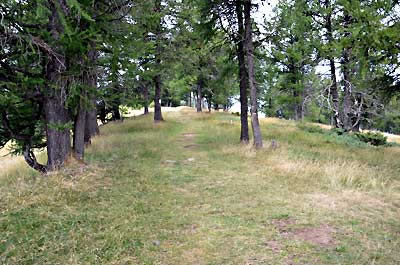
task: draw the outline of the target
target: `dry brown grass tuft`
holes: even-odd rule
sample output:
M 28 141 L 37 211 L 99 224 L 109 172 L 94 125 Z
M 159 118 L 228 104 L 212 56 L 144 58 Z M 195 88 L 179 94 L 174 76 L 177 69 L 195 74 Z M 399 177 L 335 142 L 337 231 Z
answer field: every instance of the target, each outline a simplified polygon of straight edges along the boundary
M 3 175 L 7 175 L 9 171 L 10 172 L 15 172 L 19 167 L 24 166 L 23 163 L 24 161 L 22 157 L 13 156 L 9 155 L 9 148 L 10 144 L 7 144 L 6 146 L 0 149 L 0 177 Z

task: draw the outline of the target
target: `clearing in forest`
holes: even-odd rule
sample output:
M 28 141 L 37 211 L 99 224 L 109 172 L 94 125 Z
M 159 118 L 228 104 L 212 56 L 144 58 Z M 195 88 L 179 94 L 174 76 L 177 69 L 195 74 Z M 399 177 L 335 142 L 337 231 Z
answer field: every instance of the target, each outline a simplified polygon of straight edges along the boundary
M 400 264 L 400 178 L 399 147 L 378 148 L 345 141 L 325 134 L 308 132 L 298 127 L 294 122 L 269 119 L 261 122 L 265 148 L 256 152 L 251 147 L 238 144 L 240 132 L 239 117 L 226 113 L 198 114 L 189 109 L 165 114 L 166 122 L 153 124 L 151 115 L 138 117 L 101 127 L 101 135 L 95 139 L 86 156 L 87 165 L 69 165 L 64 171 L 42 178 L 23 166 L 13 167 L 0 173 L 0 264 L 244 264 Z M 277 149 L 268 147 L 272 139 L 278 143 Z

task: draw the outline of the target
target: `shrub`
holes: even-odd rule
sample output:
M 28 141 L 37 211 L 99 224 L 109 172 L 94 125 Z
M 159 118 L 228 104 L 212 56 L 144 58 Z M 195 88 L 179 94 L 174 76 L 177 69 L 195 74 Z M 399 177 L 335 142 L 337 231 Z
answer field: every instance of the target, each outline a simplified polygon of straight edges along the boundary
M 383 133 L 368 132 L 366 133 L 355 133 L 355 136 L 361 141 L 367 143 L 369 143 L 375 146 L 386 145 L 387 143 L 387 137 L 382 134 Z
M 387 142 L 385 146 L 386 147 L 400 147 L 400 144 L 396 142 Z
M 332 133 L 338 135 L 343 135 L 345 132 L 345 130 L 341 128 L 333 128 L 329 131 Z
M 314 125 L 306 124 L 304 123 L 300 123 L 297 125 L 301 130 L 312 133 L 317 133 L 324 134 L 325 132 L 325 130 L 318 126 Z
M 375 126 L 378 130 L 394 134 L 400 134 L 400 115 L 398 114 L 389 114 L 381 118 L 379 118 L 376 122 Z
M 347 133 L 344 129 L 340 128 L 333 128 L 330 130 L 326 130 L 318 126 L 304 123 L 300 123 L 296 126 L 303 131 L 311 133 L 315 133 L 320 134 L 324 136 L 326 142 L 334 143 L 343 144 L 350 146 L 361 147 L 368 147 L 368 144 L 376 146 L 394 146 L 387 143 L 387 137 L 382 134 L 378 132 L 356 133 Z

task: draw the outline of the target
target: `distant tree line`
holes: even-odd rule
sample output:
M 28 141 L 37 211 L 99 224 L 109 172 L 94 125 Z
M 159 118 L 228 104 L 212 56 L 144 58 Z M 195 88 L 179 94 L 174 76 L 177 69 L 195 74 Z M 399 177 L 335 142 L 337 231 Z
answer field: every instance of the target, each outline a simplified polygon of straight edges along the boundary
M 398 38 L 400 30 L 399 2 L 390 0 L 376 1 L 332 0 L 297 0 L 295 1 L 280 1 L 276 7 L 273 19 L 266 22 L 263 26 L 270 45 L 264 53 L 268 75 L 267 88 L 264 92 L 266 112 L 271 114 L 278 108 L 283 108 L 287 116 L 296 120 L 308 118 L 314 121 L 329 123 L 346 131 L 358 131 L 361 127 L 366 128 L 377 127 L 379 119 L 385 116 L 385 112 L 399 112 L 399 104 L 394 104 L 400 90 L 400 76 L 399 59 L 400 44 Z

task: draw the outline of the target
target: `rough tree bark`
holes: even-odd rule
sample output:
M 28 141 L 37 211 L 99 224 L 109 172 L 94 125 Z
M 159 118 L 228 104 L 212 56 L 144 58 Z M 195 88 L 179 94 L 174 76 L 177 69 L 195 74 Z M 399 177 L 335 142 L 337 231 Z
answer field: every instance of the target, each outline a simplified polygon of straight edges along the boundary
M 293 108 L 293 112 L 294 114 L 293 119 L 296 121 L 300 120 L 301 114 L 301 102 L 299 102 L 300 100 L 300 93 L 295 89 L 297 88 L 293 88 L 293 97 L 294 101 L 292 106 Z M 293 73 L 295 73 L 295 68 L 293 68 Z
M 99 134 L 99 130 L 97 120 L 97 116 L 96 101 L 94 98 L 91 102 L 89 109 L 86 111 L 85 128 L 84 141 L 86 145 L 90 144 L 91 142 L 92 137 L 93 137 Z
M 158 14 L 160 16 L 157 27 L 156 32 L 156 47 L 155 60 L 157 72 L 161 70 L 161 57 L 160 59 L 161 53 L 161 0 L 156 0 L 155 5 L 154 12 Z M 154 122 L 158 122 L 163 121 L 161 106 L 161 101 L 160 103 L 161 97 L 161 77 L 160 73 L 157 73 L 155 77 L 153 79 L 155 87 L 154 106 Z
M 245 30 L 245 37 L 246 35 L 245 41 L 247 57 L 248 67 L 248 74 L 250 90 L 251 110 L 251 121 L 254 140 L 254 145 L 256 149 L 263 148 L 262 137 L 259 122 L 258 116 L 257 97 L 257 90 L 255 77 L 254 70 L 254 49 L 252 37 L 251 8 L 252 4 L 251 0 L 245 0 L 244 3 Z
M 243 9 L 241 1 L 237 0 L 236 3 L 236 12 L 238 24 L 238 35 L 237 52 L 239 69 L 240 89 L 241 118 L 241 128 L 240 141 L 243 143 L 249 143 L 248 115 L 248 84 L 249 84 L 246 67 L 245 58 L 244 42 L 245 38 L 243 20 Z
M 154 121 L 157 122 L 163 121 L 163 119 L 161 109 L 161 101 L 160 103 L 161 97 L 161 79 L 160 75 L 156 75 L 154 78 L 155 89 L 154 104 Z
M 119 100 L 116 102 L 115 101 L 112 107 L 112 120 L 115 121 L 120 121 L 121 119 L 121 114 L 119 108 L 120 105 Z
M 84 142 L 86 145 L 91 143 L 91 138 L 99 134 L 99 130 L 97 120 L 97 111 L 96 100 L 93 95 L 91 97 L 90 104 L 86 110 L 85 128 L 84 135 Z M 88 76 L 86 80 L 87 82 L 87 86 L 91 88 L 95 92 L 97 88 L 97 65 L 98 53 L 95 49 L 95 43 L 91 43 L 92 50 L 91 48 L 88 53 L 89 65 Z
M 344 47 L 342 57 L 342 67 L 344 87 L 343 108 L 343 117 L 342 119 L 343 123 L 343 127 L 346 131 L 350 131 L 352 128 L 351 110 L 352 108 L 352 97 L 351 74 L 350 63 L 351 51 L 351 47 Z M 351 33 L 349 32 L 348 28 L 351 22 L 351 16 L 346 12 L 344 16 L 344 20 L 343 20 L 345 31 L 346 29 L 345 36 L 346 38 L 350 37 Z
M 207 97 L 208 108 L 208 112 L 211 112 L 212 110 L 212 97 L 210 96 L 211 97 Z
M 95 106 L 86 104 L 85 103 L 88 97 L 90 97 L 96 89 L 97 84 L 96 67 L 97 53 L 95 49 L 95 43 L 91 43 L 92 48 L 88 52 L 88 59 L 85 63 L 82 59 L 81 65 L 86 66 L 82 71 L 82 83 L 86 86 L 82 92 L 83 99 L 80 100 L 77 114 L 74 121 L 73 147 L 75 159 L 83 160 L 84 156 L 84 152 L 85 146 L 91 142 L 91 137 L 98 133 L 97 121 L 97 117 L 92 117 L 93 113 L 87 113 L 96 111 Z
M 83 160 L 84 155 L 85 141 L 85 131 L 86 119 L 87 115 L 85 107 L 81 102 L 80 106 L 79 107 L 78 112 L 75 118 L 74 124 L 73 145 L 74 154 L 77 159 Z
M 48 161 L 47 166 L 49 171 L 55 170 L 61 167 L 67 159 L 70 154 L 71 149 L 70 132 L 70 125 L 71 120 L 69 116 L 68 111 L 65 107 L 65 85 L 60 83 L 59 81 L 57 89 L 53 91 L 49 91 L 52 95 L 45 99 L 44 107 L 46 123 L 47 149 Z M 55 81 L 60 79 L 56 76 L 57 74 L 53 72 L 49 74 L 51 76 L 50 80 Z M 58 66 L 58 63 L 52 64 L 48 63 L 48 71 L 51 71 L 55 69 L 49 70 L 54 66 Z
M 26 144 L 24 148 L 24 153 L 23 153 L 25 161 L 29 166 L 43 174 L 47 173 L 47 167 L 37 162 L 36 157 L 29 144 Z
M 144 107 L 144 115 L 150 114 L 149 113 L 149 94 L 148 85 L 147 83 L 143 85 L 143 91 Z
M 201 77 L 198 78 L 197 87 L 197 97 L 196 108 L 197 112 L 202 112 L 202 90 L 203 82 L 201 78 Z
M 119 109 L 121 102 L 120 96 L 119 94 L 121 90 L 121 88 L 117 80 L 114 80 L 114 86 L 113 88 L 114 92 L 117 96 L 111 100 L 110 105 L 112 106 L 110 107 L 111 113 L 111 120 L 114 121 L 121 121 L 121 117 L 120 108 Z
M 336 75 L 336 69 L 334 60 L 331 56 L 329 59 L 330 63 L 330 69 L 331 81 L 332 83 L 330 88 L 330 92 L 332 99 L 333 118 L 334 124 L 333 124 L 336 128 L 340 128 L 342 127 L 342 123 L 340 117 L 339 95 L 338 93 Z
M 343 127 L 346 131 L 350 131 L 352 127 L 351 117 L 352 101 L 352 92 L 350 75 L 349 62 L 350 51 L 346 47 L 343 53 L 343 77 L 344 87 L 343 108 Z
M 343 126 L 341 120 L 340 108 L 339 103 L 339 98 L 337 85 L 336 72 L 335 61 L 333 56 L 329 53 L 328 58 L 330 65 L 330 69 L 331 83 L 330 92 L 332 99 L 332 113 L 334 125 L 336 128 L 340 128 Z M 325 26 L 327 31 L 326 35 L 329 45 L 333 43 L 333 36 L 332 19 L 332 15 L 330 10 L 325 19 Z M 330 0 L 325 0 L 325 7 L 328 11 L 331 7 Z
M 69 157 L 71 149 L 70 132 L 70 124 L 71 120 L 67 109 L 66 108 L 66 99 L 67 95 L 66 86 L 66 81 L 62 78 L 62 74 L 65 70 L 65 59 L 61 52 L 49 56 L 46 68 L 46 78 L 49 83 L 47 87 L 47 92 L 44 101 L 44 109 L 46 125 L 47 147 L 47 153 L 48 159 L 47 166 L 47 170 L 50 171 L 59 169 Z M 59 16 L 59 12 L 63 12 L 67 15 L 67 7 L 65 1 L 61 0 L 57 0 L 57 3 L 49 2 L 50 4 L 51 13 L 49 18 L 48 29 L 53 40 L 58 40 L 59 39 L 64 30 Z M 59 47 L 54 47 L 54 51 L 60 51 Z

